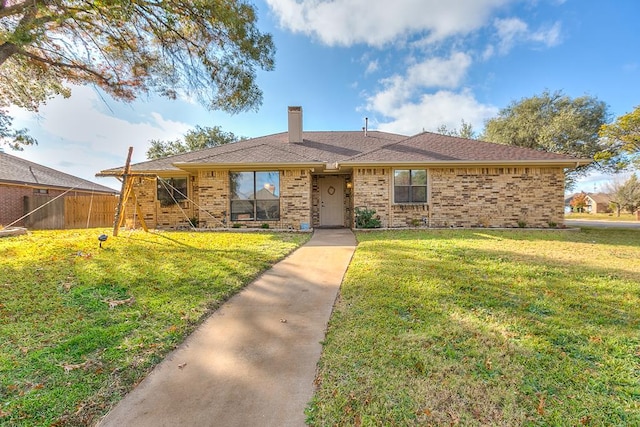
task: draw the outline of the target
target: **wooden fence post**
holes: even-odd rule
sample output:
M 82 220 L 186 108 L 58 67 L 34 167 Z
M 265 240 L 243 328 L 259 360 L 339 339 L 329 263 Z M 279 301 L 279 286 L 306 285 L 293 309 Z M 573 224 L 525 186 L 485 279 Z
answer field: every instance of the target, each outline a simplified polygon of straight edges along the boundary
M 114 223 L 113 236 L 118 236 L 118 231 L 124 218 L 123 213 L 125 204 L 128 198 L 131 186 L 129 182 L 130 164 L 132 155 L 133 147 L 129 147 L 129 149 L 123 175 L 122 176 L 122 185 L 120 194 L 120 198 L 116 210 L 115 214 Z

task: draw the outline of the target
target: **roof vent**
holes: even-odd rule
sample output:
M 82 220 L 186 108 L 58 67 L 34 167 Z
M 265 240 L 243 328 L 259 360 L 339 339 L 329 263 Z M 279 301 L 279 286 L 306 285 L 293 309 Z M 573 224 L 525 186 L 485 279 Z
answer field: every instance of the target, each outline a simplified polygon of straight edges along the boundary
M 302 106 L 288 106 L 288 138 L 290 143 L 303 143 L 302 130 Z

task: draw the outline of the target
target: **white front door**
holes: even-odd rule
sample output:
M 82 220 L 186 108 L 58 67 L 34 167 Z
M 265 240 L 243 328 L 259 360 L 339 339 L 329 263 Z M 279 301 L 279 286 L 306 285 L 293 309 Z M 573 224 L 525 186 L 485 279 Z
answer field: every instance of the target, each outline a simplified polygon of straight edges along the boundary
M 326 227 L 344 226 L 344 178 L 340 176 L 329 176 L 325 177 L 319 177 L 320 205 L 320 225 Z

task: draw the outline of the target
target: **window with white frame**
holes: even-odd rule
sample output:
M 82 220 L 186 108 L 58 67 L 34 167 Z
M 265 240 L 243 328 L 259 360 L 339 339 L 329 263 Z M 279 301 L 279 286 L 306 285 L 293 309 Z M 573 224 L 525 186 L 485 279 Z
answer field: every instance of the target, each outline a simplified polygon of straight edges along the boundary
M 279 187 L 280 175 L 278 171 L 252 171 L 248 172 L 230 172 L 231 206 L 231 221 L 246 220 L 280 220 L 280 204 Z
M 420 169 L 400 169 L 394 171 L 394 203 L 398 204 L 417 203 L 427 203 L 427 171 Z

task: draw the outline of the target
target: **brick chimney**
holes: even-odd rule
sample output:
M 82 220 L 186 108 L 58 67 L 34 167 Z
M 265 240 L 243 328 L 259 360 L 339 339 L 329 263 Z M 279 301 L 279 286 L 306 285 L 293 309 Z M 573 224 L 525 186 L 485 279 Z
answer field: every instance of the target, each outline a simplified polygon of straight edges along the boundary
M 303 143 L 302 130 L 302 106 L 288 106 L 288 137 L 289 143 Z

